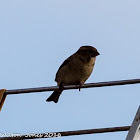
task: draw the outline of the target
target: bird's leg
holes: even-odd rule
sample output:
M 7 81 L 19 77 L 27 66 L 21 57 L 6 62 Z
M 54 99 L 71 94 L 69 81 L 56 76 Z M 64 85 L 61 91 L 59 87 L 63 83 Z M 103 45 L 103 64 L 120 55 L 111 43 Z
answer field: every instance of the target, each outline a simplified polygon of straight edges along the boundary
M 61 82 L 59 86 L 59 91 L 63 91 L 64 87 L 63 82 Z
M 81 82 L 79 85 L 79 92 L 81 89 Z
M 78 88 L 80 92 L 81 89 L 81 82 L 79 81 L 77 82 L 79 87 Z

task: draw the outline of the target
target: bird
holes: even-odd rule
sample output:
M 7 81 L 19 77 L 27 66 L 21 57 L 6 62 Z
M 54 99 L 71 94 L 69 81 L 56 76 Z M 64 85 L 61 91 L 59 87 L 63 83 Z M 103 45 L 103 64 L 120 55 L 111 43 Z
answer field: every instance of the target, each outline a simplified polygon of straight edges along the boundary
M 63 90 L 63 86 L 66 85 L 79 85 L 79 90 L 80 88 L 80 86 L 85 83 L 86 80 L 88 79 L 92 72 L 95 64 L 96 56 L 100 55 L 100 54 L 95 47 L 86 45 L 87 46 L 82 46 L 73 54 L 64 61 L 59 68 L 56 74 L 55 81 L 57 82 L 57 86 L 59 86 L 59 89 L 54 91 L 46 101 L 49 102 L 54 101 L 52 102 L 57 103 L 61 94 Z

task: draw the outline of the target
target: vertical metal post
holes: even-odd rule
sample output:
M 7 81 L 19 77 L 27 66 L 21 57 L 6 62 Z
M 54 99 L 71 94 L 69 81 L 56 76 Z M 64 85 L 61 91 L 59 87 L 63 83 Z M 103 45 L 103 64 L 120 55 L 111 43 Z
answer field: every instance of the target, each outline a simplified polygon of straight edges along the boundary
M 140 140 L 140 105 L 138 109 L 138 110 L 132 124 L 128 133 L 126 140 Z

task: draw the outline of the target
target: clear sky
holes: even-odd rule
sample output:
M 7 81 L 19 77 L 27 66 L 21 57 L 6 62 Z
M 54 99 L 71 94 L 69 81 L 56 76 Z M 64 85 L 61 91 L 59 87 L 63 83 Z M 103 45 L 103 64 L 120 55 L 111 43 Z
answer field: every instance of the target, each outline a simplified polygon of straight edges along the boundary
M 92 45 L 97 48 L 101 55 L 97 57 L 95 68 L 92 74 L 86 83 L 140 78 L 140 0 L 134 0 L 54 0 L 0 0 L 0 63 L 1 67 L 0 74 L 0 88 L 12 89 L 36 87 L 53 86 L 57 85 L 54 81 L 57 70 L 63 61 L 83 45 Z M 0 133 L 6 133 L 4 132 L 25 134 L 28 133 L 40 133 L 56 131 L 63 131 L 88 129 L 120 126 L 131 125 L 132 122 L 140 103 L 140 92 L 139 94 L 140 84 L 132 85 L 109 87 L 82 89 L 81 91 L 75 90 L 64 91 L 57 104 L 46 102 L 46 98 L 53 92 L 48 92 L 12 95 L 7 96 L 6 100 L 0 115 Z M 118 133 L 111 133 L 91 135 L 86 135 L 57 138 L 53 139 L 72 140 L 81 140 L 90 139 L 99 140 L 103 139 L 110 140 L 123 140 L 126 138 L 127 132 L 120 132 Z

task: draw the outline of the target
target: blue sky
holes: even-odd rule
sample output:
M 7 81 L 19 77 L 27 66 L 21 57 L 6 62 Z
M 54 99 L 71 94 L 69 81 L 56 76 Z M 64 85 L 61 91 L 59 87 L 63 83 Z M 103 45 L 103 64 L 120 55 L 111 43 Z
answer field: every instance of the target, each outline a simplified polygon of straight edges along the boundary
M 92 74 L 86 83 L 90 83 L 104 81 L 108 81 L 139 78 L 140 74 L 140 67 L 139 63 L 140 55 L 140 1 L 138 0 L 83 0 L 72 0 L 68 1 L 62 0 L 57 1 L 55 0 L 2 0 L 0 3 L 0 60 L 1 67 L 0 78 L 0 88 L 12 89 L 49 86 L 53 86 L 57 85 L 54 81 L 57 70 L 63 61 L 83 45 L 92 45 L 97 48 L 101 55 L 97 58 L 95 67 Z M 109 87 L 82 89 L 80 92 L 77 90 L 64 91 L 60 98 L 58 104 L 51 103 L 47 103 L 46 98 L 52 93 L 50 92 L 11 95 L 7 96 L 6 100 L 0 115 L 0 133 L 8 132 L 11 133 L 19 133 L 23 134 L 30 133 L 40 133 L 56 131 L 63 131 L 109 127 L 131 125 L 139 105 L 140 97 L 139 91 L 140 85 L 132 85 Z M 127 132 L 120 132 L 118 133 L 111 133 L 92 135 L 86 135 L 57 138 L 53 139 L 72 140 L 80 140 L 91 139 L 98 140 L 103 139 L 112 140 L 123 140 L 126 138 Z

